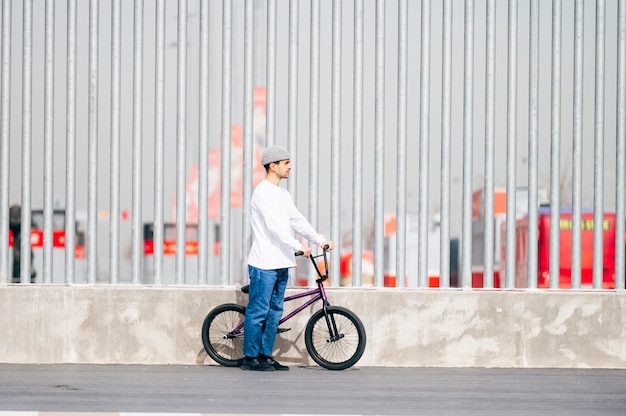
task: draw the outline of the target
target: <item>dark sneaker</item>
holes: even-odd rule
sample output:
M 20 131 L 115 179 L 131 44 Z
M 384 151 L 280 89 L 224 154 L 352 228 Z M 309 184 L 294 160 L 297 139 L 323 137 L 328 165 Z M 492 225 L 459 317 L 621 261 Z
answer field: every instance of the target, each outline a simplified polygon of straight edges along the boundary
M 242 370 L 261 371 L 274 371 L 274 367 L 263 360 L 260 360 L 256 358 L 250 358 L 246 357 L 243 361 L 241 368 Z
M 289 370 L 289 367 L 281 364 L 273 359 L 271 356 L 267 356 L 261 355 L 259 359 L 260 363 L 265 363 L 273 368 L 274 370 L 279 371 L 285 371 Z

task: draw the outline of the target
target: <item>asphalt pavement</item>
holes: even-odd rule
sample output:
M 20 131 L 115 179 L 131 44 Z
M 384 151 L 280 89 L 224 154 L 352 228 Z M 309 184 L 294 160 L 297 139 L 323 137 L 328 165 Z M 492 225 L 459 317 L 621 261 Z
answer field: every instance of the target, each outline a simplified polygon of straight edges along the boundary
M 0 364 L 0 415 L 44 415 L 49 412 L 114 413 L 143 413 L 281 415 L 423 415 L 621 415 L 626 414 L 626 369 L 528 369 L 355 367 L 344 371 L 331 371 L 315 366 L 292 366 L 290 371 L 272 372 L 253 372 L 213 365 L 184 366 L 126 365 L 28 365 Z

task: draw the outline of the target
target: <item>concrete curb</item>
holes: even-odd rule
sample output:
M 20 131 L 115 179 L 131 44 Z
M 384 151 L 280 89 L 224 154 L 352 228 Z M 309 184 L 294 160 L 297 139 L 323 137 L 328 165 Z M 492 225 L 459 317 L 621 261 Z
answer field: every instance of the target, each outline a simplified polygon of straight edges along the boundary
M 626 368 L 626 291 L 474 290 L 360 289 L 334 288 L 327 291 L 331 303 L 353 310 L 364 322 L 367 333 L 367 348 L 358 366 L 469 367 L 501 367 Z M 246 297 L 236 288 L 169 286 L 158 287 L 121 285 L 0 285 L 0 319 L 3 335 L 0 339 L 0 360 L 5 363 L 172 364 L 203 364 L 212 362 L 203 349 L 200 332 L 205 315 L 215 306 L 228 302 L 245 303 Z M 277 341 L 275 355 L 286 363 L 313 365 L 304 346 L 304 329 L 312 309 L 293 318 L 290 331 L 280 335 Z

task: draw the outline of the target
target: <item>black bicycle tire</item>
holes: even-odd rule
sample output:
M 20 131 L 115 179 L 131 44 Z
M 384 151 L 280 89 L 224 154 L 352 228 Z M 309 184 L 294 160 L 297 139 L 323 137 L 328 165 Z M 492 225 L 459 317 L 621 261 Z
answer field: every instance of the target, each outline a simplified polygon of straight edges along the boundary
M 339 330 L 345 337 L 335 342 L 328 342 L 329 335 L 323 308 L 312 315 L 307 324 L 305 332 L 305 345 L 310 356 L 319 365 L 330 370 L 343 370 L 351 367 L 358 362 L 364 352 L 366 344 L 366 332 L 363 324 L 356 314 L 346 308 L 335 306 L 328 306 L 327 313 L 335 318 Z M 341 357 L 335 361 L 331 356 Z M 348 352 L 339 351 L 346 348 Z
M 216 362 L 224 366 L 231 367 L 240 366 L 243 360 L 243 328 L 241 331 L 241 336 L 234 338 L 224 338 L 245 318 L 245 307 L 237 304 L 223 304 L 216 307 L 208 313 L 204 320 L 202 328 L 201 336 L 204 348 L 208 355 Z

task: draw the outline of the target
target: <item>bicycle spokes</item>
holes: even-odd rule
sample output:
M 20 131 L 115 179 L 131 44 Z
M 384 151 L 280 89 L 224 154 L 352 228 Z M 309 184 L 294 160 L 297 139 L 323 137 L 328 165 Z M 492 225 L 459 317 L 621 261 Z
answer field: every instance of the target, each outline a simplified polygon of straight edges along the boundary
M 305 333 L 305 342 L 308 352 L 315 362 L 328 369 L 335 370 L 340 370 L 348 368 L 355 364 L 362 355 L 366 345 L 365 331 L 362 323 L 354 313 L 342 307 L 329 307 L 317 311 L 309 321 Z
M 208 314 L 204 321 L 201 335 L 204 347 L 209 356 L 218 363 L 227 366 L 239 366 L 243 358 L 243 341 L 244 337 L 243 322 L 245 314 L 245 307 L 235 304 L 225 304 L 217 307 Z

